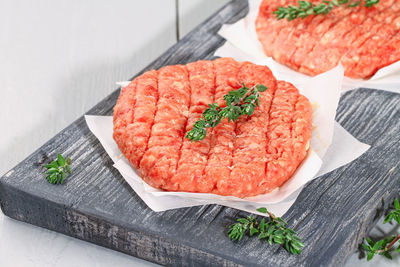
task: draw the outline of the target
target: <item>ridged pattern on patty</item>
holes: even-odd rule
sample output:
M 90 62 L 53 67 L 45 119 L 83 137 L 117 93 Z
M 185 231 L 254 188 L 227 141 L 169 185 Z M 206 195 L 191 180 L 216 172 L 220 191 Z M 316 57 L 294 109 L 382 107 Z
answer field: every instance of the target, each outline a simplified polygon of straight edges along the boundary
M 304 19 L 297 19 L 290 21 L 284 19 L 278 21 L 273 13 L 280 6 L 298 5 L 297 0 L 265 0 L 261 3 L 256 23 L 257 34 L 267 56 L 271 56 L 277 61 L 305 74 L 314 75 L 327 71 L 338 65 L 340 60 L 345 68 L 345 75 L 354 78 L 369 78 L 381 68 L 400 60 L 400 0 L 381 0 L 379 4 L 369 8 L 362 5 L 350 8 L 344 6 L 336 7 L 326 15 L 310 16 Z M 318 4 L 318 1 L 311 1 Z
M 114 109 L 114 138 L 122 152 L 148 184 L 164 190 L 211 193 L 241 197 L 252 196 L 267 192 L 283 184 L 293 173 L 306 155 L 311 135 L 311 122 L 312 112 L 310 103 L 292 84 L 281 81 L 276 81 L 269 68 L 247 62 L 240 63 L 230 58 L 222 58 L 212 61 L 198 61 L 185 65 L 166 66 L 157 71 L 149 71 L 134 79 L 128 86 L 123 89 Z M 223 107 L 225 103 L 222 97 L 230 91 L 241 87 L 243 82 L 249 87 L 258 84 L 264 84 L 269 89 L 261 94 L 260 105 L 250 117 L 242 115 L 235 123 L 224 120 L 213 129 L 209 128 L 205 139 L 193 143 L 185 137 L 210 103 L 216 102 Z

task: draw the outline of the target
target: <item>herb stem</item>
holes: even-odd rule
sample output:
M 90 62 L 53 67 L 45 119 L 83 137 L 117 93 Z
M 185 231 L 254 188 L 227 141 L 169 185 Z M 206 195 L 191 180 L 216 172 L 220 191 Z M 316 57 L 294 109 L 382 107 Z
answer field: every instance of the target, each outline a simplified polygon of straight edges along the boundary
M 366 237 L 366 243 L 363 242 L 361 245 L 363 249 L 367 252 L 367 261 L 369 261 L 376 255 L 381 255 L 387 258 L 392 259 L 391 253 L 400 253 L 400 233 L 399 235 L 390 237 L 384 238 L 375 242 L 370 239 L 371 238 Z M 398 198 L 395 198 L 393 208 L 388 208 L 392 211 L 384 218 L 383 224 L 389 223 L 393 220 L 400 224 L 400 202 Z M 392 247 L 398 242 L 399 243 L 397 247 L 393 251 Z
M 364 1 L 364 6 L 369 8 L 379 3 L 381 0 L 360 0 L 356 1 L 352 0 L 332 0 L 330 1 L 326 0 L 319 4 L 315 4 L 309 1 L 298 1 L 298 6 L 293 6 L 295 5 L 284 7 L 278 7 L 276 11 L 273 12 L 277 20 L 286 19 L 290 21 L 299 18 L 305 18 L 311 15 L 325 15 L 331 12 L 333 8 L 340 6 L 346 5 L 346 7 L 350 8 L 358 6 Z
M 195 122 L 192 129 L 184 136 L 192 141 L 198 141 L 204 139 L 207 133 L 206 128 L 215 128 L 223 119 L 227 118 L 228 122 L 237 120 L 242 115 L 251 116 L 259 102 L 260 93 L 268 89 L 265 85 L 258 84 L 250 88 L 246 87 L 244 83 L 243 86 L 237 90 L 230 91 L 224 97 L 226 105 L 223 109 L 216 103 L 207 105 L 210 106 L 203 113 L 201 118 Z
M 252 94 L 254 89 L 256 88 L 256 86 L 252 86 L 254 87 L 251 87 L 241 99 L 242 101 L 248 96 Z M 232 106 L 239 105 L 241 104 L 238 103 L 233 103 Z M 255 99 L 250 102 L 252 103 L 256 102 L 255 101 Z M 259 96 L 257 89 L 256 92 L 257 96 Z
M 279 223 L 279 222 L 276 218 L 272 213 L 268 212 L 269 216 L 277 223 Z
M 377 251 L 377 253 L 383 253 L 387 251 L 399 240 L 400 240 L 400 234 L 398 235 L 383 249 Z
M 296 255 L 301 254 L 301 250 L 304 246 L 297 234 L 294 230 L 287 227 L 285 221 L 281 218 L 268 211 L 265 207 L 257 208 L 258 212 L 264 213 L 269 215 L 269 219 L 263 218 L 259 221 L 255 218 L 248 216 L 244 218 L 238 218 L 236 223 L 229 226 L 228 235 L 232 241 L 240 241 L 246 234 L 251 237 L 257 235 L 259 240 L 265 240 L 271 245 L 274 243 L 282 246 L 290 253 Z
M 67 175 L 67 174 L 71 174 L 71 159 L 69 158 L 66 159 L 60 154 L 57 155 L 57 160 L 51 162 L 51 163 L 47 164 L 44 166 L 47 170 L 46 174 L 46 178 L 50 184 L 62 184 Z
M 276 223 L 280 223 L 277 219 L 274 214 L 267 210 L 267 213 L 271 219 L 272 218 Z

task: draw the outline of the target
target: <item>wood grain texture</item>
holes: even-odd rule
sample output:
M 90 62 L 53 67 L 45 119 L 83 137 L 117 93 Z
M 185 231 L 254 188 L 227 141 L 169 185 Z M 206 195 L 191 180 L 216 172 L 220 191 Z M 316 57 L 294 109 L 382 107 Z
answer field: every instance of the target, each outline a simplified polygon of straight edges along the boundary
M 350 254 L 354 252 L 366 233 L 373 227 L 382 207 L 389 203 L 398 192 L 400 185 L 400 94 L 364 89 L 344 93 L 339 104 L 337 119 L 340 124 L 361 141 L 372 145 L 371 149 L 355 161 L 308 183 L 295 203 L 284 217 L 303 239 L 306 246 L 301 256 L 292 256 L 278 246 L 270 246 L 255 239 L 244 238 L 240 243 L 229 242 L 226 233 L 226 226 L 232 223 L 235 217 L 247 213 L 217 205 L 209 205 L 179 209 L 157 213 L 151 211 L 127 184 L 112 166 L 112 162 L 98 141 L 89 131 L 82 117 L 53 138 L 38 150 L 6 174 L 0 181 L 0 204 L 3 211 L 8 216 L 151 261 L 170 266 L 332 266 L 341 265 Z M 171 48 L 143 71 L 171 64 L 186 63 L 200 59 L 211 58 L 213 53 L 225 40 L 215 34 L 222 24 L 236 21 L 247 13 L 246 1 L 233 1 L 189 34 L 180 42 Z M 49 185 L 44 178 L 42 164 L 56 157 L 57 151 L 73 159 L 73 173 L 62 186 Z M 110 115 L 119 93 L 118 89 L 87 113 L 94 115 Z

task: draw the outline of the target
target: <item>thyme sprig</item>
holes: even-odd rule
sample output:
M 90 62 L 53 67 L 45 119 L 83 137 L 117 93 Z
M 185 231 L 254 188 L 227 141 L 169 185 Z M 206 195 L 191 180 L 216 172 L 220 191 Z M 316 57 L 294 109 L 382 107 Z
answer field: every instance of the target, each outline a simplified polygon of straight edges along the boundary
M 363 248 L 367 253 L 367 261 L 369 261 L 376 255 L 381 255 L 387 258 L 392 259 L 391 253 L 400 253 L 400 234 L 396 236 L 391 236 L 374 242 L 370 238 L 366 237 L 366 243 L 361 244 Z M 400 224 L 400 203 L 397 197 L 394 201 L 394 206 L 390 213 L 386 216 L 383 223 L 391 223 L 393 220 Z M 398 243 L 396 249 L 394 246 Z
M 229 226 L 228 233 L 229 238 L 233 241 L 240 241 L 246 233 L 251 236 L 258 235 L 258 239 L 267 241 L 271 245 L 275 243 L 281 245 L 290 253 L 296 255 L 301 254 L 301 250 L 304 246 L 300 239 L 295 231 L 287 227 L 287 223 L 281 217 L 277 217 L 266 209 L 263 207 L 256 210 L 262 213 L 266 213 L 269 215 L 269 219 L 262 218 L 260 221 L 248 215 L 246 218 L 238 218 L 236 223 Z
M 66 159 L 60 154 L 57 155 L 57 160 L 53 161 L 50 163 L 44 166 L 47 170 L 46 174 L 47 174 L 46 178 L 49 183 L 54 184 L 62 184 L 66 178 L 67 174 L 71 174 L 71 159 L 69 158 Z
M 329 13 L 334 8 L 342 5 L 346 5 L 348 7 L 353 7 L 361 5 L 364 1 L 364 6 L 368 7 L 372 7 L 374 5 L 378 4 L 380 0 L 361 0 L 357 1 L 349 0 L 332 0 L 330 1 L 324 1 L 321 3 L 316 5 L 311 2 L 307 1 L 299 1 L 297 6 L 278 7 L 278 9 L 273 12 L 278 20 L 284 19 L 288 19 L 290 21 L 294 19 L 301 18 L 305 18 L 311 15 L 325 15 Z
M 246 115 L 251 116 L 256 108 L 259 104 L 259 99 L 260 95 L 259 92 L 264 92 L 268 88 L 260 83 L 250 88 L 246 87 L 243 82 L 243 86 L 237 90 L 230 91 L 223 97 L 226 103 L 226 107 L 222 108 L 216 103 L 207 105 L 210 106 L 203 112 L 202 117 L 194 123 L 192 130 L 187 133 L 185 137 L 193 141 L 198 141 L 204 139 L 206 135 L 206 128 L 213 128 L 219 124 L 223 119 L 227 118 L 228 122 L 237 120 L 242 115 Z

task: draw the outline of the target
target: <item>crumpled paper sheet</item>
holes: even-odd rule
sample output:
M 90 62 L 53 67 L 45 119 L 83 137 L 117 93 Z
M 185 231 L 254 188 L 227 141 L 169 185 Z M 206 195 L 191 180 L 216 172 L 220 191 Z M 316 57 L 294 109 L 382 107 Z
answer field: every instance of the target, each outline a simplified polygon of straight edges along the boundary
M 233 24 L 224 24 L 218 33 L 228 41 L 216 51 L 214 55 L 222 57 L 231 57 L 239 61 L 250 61 L 259 64 L 267 65 L 278 79 L 292 82 L 303 83 L 312 78 L 311 77 L 291 69 L 284 65 L 277 62 L 264 54 L 262 46 L 258 40 L 255 28 L 255 22 L 258 12 L 261 0 L 249 0 L 249 13 L 242 19 Z M 390 65 L 379 70 L 374 76 L 367 80 L 344 77 L 342 85 L 342 91 L 350 90 L 363 87 L 390 91 L 400 93 L 400 60 Z

